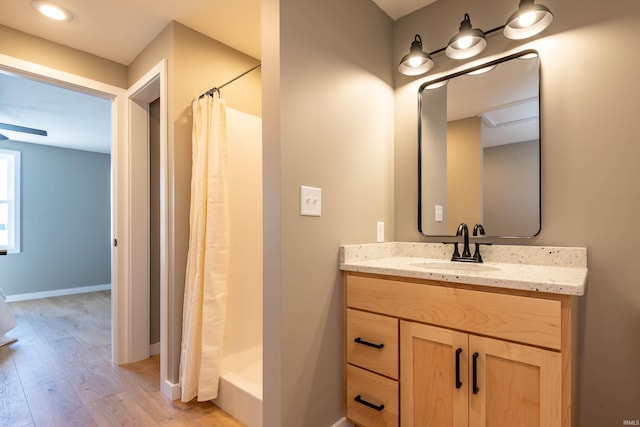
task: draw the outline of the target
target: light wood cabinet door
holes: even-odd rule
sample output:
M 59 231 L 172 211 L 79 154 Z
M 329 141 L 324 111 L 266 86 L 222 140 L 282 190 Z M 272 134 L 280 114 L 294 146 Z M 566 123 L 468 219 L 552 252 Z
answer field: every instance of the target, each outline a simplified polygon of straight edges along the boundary
M 487 338 L 469 335 L 469 368 L 471 384 L 469 392 L 469 427 L 553 427 L 561 425 L 561 404 L 562 400 L 561 389 L 561 354 L 553 351 Z M 477 388 L 473 388 L 474 372 L 476 377 L 475 384 Z M 474 358 L 476 366 L 474 370 Z
M 400 379 L 401 395 L 401 427 L 411 427 L 435 426 L 440 427 L 468 427 L 468 335 L 460 332 L 407 321 L 401 321 L 400 333 L 401 341 L 400 351 L 401 365 Z

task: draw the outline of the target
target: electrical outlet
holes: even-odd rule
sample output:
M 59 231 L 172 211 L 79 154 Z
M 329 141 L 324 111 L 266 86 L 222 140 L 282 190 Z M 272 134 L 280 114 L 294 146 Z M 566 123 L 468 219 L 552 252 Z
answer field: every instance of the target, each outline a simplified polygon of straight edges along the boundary
M 377 237 L 376 242 L 380 243 L 384 242 L 384 222 L 377 222 L 376 227 Z
M 312 187 L 304 186 L 300 186 L 300 215 L 305 216 L 321 216 L 321 189 Z
M 438 222 L 442 222 L 443 220 L 443 206 L 439 205 L 435 205 L 435 221 Z

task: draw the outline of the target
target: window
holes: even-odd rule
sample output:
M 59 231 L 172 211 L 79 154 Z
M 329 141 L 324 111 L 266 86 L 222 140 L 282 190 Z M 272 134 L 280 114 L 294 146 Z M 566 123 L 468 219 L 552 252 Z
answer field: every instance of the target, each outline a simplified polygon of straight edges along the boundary
M 0 150 L 0 249 L 6 249 L 8 253 L 16 253 L 20 252 L 20 152 L 8 150 Z

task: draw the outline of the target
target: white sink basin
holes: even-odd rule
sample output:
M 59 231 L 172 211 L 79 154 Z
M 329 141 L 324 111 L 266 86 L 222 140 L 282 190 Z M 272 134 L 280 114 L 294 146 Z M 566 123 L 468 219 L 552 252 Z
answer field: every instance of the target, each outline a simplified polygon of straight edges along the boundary
M 427 269 L 443 270 L 447 270 L 451 271 L 458 270 L 483 272 L 490 271 L 499 271 L 500 268 L 493 266 L 486 265 L 481 263 L 475 263 L 443 261 L 444 262 L 418 262 L 410 264 L 411 266 L 416 267 Z

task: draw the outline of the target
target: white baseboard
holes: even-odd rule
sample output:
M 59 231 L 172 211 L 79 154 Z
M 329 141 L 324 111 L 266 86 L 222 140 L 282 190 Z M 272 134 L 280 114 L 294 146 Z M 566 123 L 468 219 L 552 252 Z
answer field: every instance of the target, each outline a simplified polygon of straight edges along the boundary
M 150 344 L 149 349 L 149 354 L 150 356 L 159 355 L 160 353 L 160 342 L 156 342 L 158 343 Z
M 343 417 L 331 426 L 332 427 L 354 427 L 354 425 L 349 421 L 345 418 Z
M 82 287 L 71 288 L 56 290 L 22 294 L 12 295 L 6 296 L 6 302 L 12 302 L 29 300 L 60 296 L 101 291 L 111 289 L 111 284 L 106 284 L 104 285 L 97 285 Z
M 176 400 L 181 398 L 181 389 L 180 384 L 174 384 L 167 380 L 161 382 L 161 390 L 162 394 L 172 401 Z

